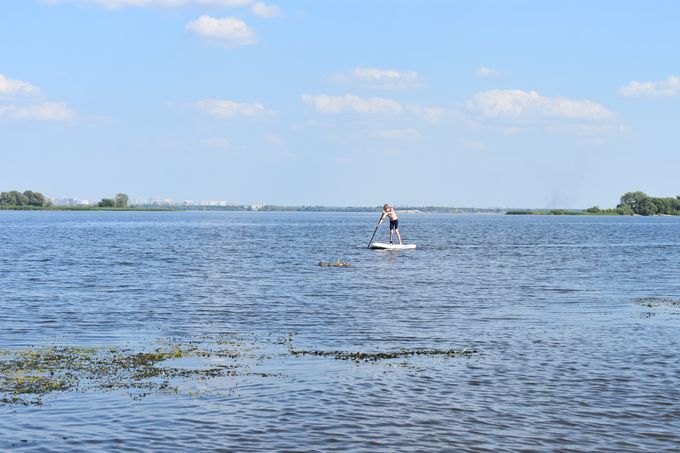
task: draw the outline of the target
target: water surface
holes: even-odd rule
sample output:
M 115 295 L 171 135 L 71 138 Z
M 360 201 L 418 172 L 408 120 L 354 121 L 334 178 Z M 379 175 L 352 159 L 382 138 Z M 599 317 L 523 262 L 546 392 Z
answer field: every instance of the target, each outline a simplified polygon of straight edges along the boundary
M 396 252 L 365 250 L 378 214 L 222 212 L 0 212 L 0 349 L 18 350 L 36 346 L 69 345 L 147 349 L 162 340 L 208 342 L 220 338 L 239 340 L 254 352 L 243 360 L 251 373 L 183 383 L 178 393 L 154 392 L 140 399 L 123 390 L 52 393 L 41 406 L 0 405 L 0 448 L 33 449 L 278 449 L 485 449 L 552 448 L 647 450 L 680 449 L 680 308 L 671 304 L 651 307 L 633 301 L 640 297 L 680 301 L 680 218 L 662 218 L 457 215 L 401 215 L 400 225 L 404 242 L 416 242 L 417 250 Z M 475 350 L 471 357 L 420 356 L 367 363 L 289 354 L 289 347 L 313 351 L 381 352 L 418 349 Z M 351 269 L 318 267 L 318 262 L 349 260 Z

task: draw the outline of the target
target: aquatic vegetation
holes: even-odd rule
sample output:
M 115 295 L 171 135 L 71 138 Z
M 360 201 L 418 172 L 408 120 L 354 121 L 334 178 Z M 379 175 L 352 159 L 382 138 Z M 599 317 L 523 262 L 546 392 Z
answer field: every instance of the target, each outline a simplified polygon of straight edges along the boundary
M 383 360 L 406 358 L 417 356 L 440 356 L 452 358 L 455 357 L 472 357 L 478 351 L 466 348 L 461 350 L 447 349 L 427 349 L 423 348 L 403 349 L 394 351 L 378 352 L 374 352 L 326 350 L 297 350 L 293 347 L 292 338 L 288 338 L 288 349 L 290 354 L 297 357 L 304 356 L 315 356 L 332 358 L 338 360 L 348 360 L 358 362 L 375 362 Z
M 402 366 L 409 366 L 408 359 L 415 356 L 470 357 L 477 352 L 469 349 L 429 349 L 419 348 L 382 352 L 298 350 L 293 347 L 292 336 L 264 339 L 256 343 L 245 341 L 231 341 L 225 337 L 153 342 L 155 348 L 141 351 L 129 348 L 111 347 L 88 348 L 76 346 L 57 346 L 19 350 L 0 350 L 0 404 L 29 405 L 43 405 L 45 396 L 60 392 L 79 391 L 126 391 L 134 400 L 156 393 L 178 393 L 184 391 L 190 382 L 224 377 L 245 376 L 256 376 L 266 378 L 283 378 L 282 373 L 258 368 L 261 363 L 274 357 L 291 357 L 316 356 L 361 363 L 385 361 L 403 359 Z M 278 352 L 268 351 L 262 347 L 266 344 L 279 346 Z M 188 394 L 194 394 L 190 388 Z
M 122 348 L 85 348 L 74 346 L 59 346 L 13 351 L 0 351 L 0 404 L 43 404 L 43 395 L 63 391 L 108 390 L 122 389 L 134 391 L 131 396 L 139 397 L 147 395 L 150 391 L 172 389 L 171 385 L 178 379 L 202 379 L 249 374 L 249 367 L 242 362 L 224 363 L 212 363 L 209 358 L 238 359 L 242 355 L 231 348 L 225 349 L 226 344 L 202 349 L 195 345 L 171 344 L 144 353 Z M 172 362 L 177 359 L 188 359 L 189 365 L 179 366 Z
M 680 300 L 658 297 L 645 297 L 643 298 L 637 298 L 633 299 L 633 302 L 639 305 L 652 308 L 661 307 L 667 307 L 680 308 Z
M 342 261 L 338 259 L 334 262 L 319 262 L 319 266 L 324 267 L 352 267 L 351 263 L 346 261 Z
M 360 362 L 376 362 L 380 360 L 385 360 L 418 356 L 433 356 L 456 357 L 470 357 L 478 351 L 465 349 L 461 350 L 425 349 L 410 349 L 408 350 L 402 350 L 386 352 L 369 352 L 333 351 L 311 350 L 290 350 L 291 354 L 295 356 L 307 356 L 305 355 L 324 357 L 330 357 L 339 360 L 350 360 Z

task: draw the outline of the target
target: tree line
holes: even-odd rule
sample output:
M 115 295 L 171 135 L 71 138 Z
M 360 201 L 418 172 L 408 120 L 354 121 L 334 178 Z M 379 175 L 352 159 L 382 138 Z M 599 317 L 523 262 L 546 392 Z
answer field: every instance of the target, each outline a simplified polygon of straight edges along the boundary
M 113 199 L 109 198 L 103 198 L 97 205 L 98 207 L 111 208 L 128 208 L 129 199 L 127 195 L 123 193 L 118 193 Z
M 24 191 L 23 193 L 15 190 L 7 192 L 0 192 L 0 206 L 32 206 L 39 207 L 50 206 L 49 202 L 42 193 L 29 190 Z
M 680 195 L 674 197 L 652 197 L 640 191 L 626 193 L 621 197 L 618 205 L 613 209 L 601 209 L 597 206 L 586 209 L 586 212 L 596 214 L 640 215 L 642 216 L 659 215 L 680 215 Z
M 3 192 L 0 193 L 0 207 L 46 207 L 53 205 L 42 193 L 29 190 L 22 192 L 14 190 L 13 191 Z M 129 207 L 129 199 L 127 195 L 123 193 L 119 193 L 113 198 L 104 198 L 96 204 L 98 207 L 111 208 L 125 208 Z
M 616 209 L 623 215 L 629 215 L 636 214 L 645 216 L 654 215 L 680 215 L 680 195 L 674 197 L 651 197 L 640 191 L 626 193 L 622 196 Z

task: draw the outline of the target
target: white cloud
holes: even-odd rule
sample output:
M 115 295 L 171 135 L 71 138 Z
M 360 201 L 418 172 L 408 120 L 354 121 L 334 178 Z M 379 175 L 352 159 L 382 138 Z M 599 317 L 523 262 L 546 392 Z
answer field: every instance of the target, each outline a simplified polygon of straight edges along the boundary
M 303 102 L 311 105 L 318 111 L 324 113 L 342 113 L 348 111 L 359 113 L 399 113 L 404 110 L 403 106 L 398 102 L 394 100 L 376 97 L 368 98 L 363 98 L 349 94 L 342 96 L 318 95 L 302 95 Z
M 274 112 L 265 108 L 261 103 L 239 103 L 229 100 L 207 99 L 196 102 L 196 105 L 199 110 L 211 115 L 222 118 L 247 117 L 259 117 L 272 115 Z
M 253 14 L 259 17 L 266 18 L 271 18 L 280 16 L 281 12 L 279 7 L 275 5 L 268 5 L 264 3 L 260 2 L 256 2 L 251 6 L 251 10 Z
M 409 115 L 423 119 L 435 125 L 441 123 L 445 116 L 452 112 L 439 107 L 425 107 L 417 105 L 403 105 L 399 102 L 392 99 L 376 97 L 364 98 L 358 96 L 347 94 L 343 96 L 319 95 L 310 95 L 306 94 L 301 97 L 303 102 L 310 105 L 318 112 L 329 114 L 354 113 L 365 114 L 378 114 Z
M 471 112 L 478 112 L 477 120 L 481 126 L 496 129 L 504 135 L 513 135 L 537 129 L 547 133 L 568 135 L 577 138 L 583 138 L 592 143 L 601 143 L 607 138 L 629 134 L 631 129 L 619 122 L 618 114 L 591 100 L 577 100 L 561 96 L 544 96 L 535 91 L 516 90 L 494 90 L 479 92 L 466 104 Z
M 61 102 L 55 102 L 43 101 L 42 96 L 36 100 L 34 96 L 41 95 L 41 90 L 37 87 L 28 82 L 6 78 L 6 75 L 0 74 L 0 98 L 4 97 L 12 100 L 13 103 L 0 104 L 0 119 L 67 122 L 74 120 L 76 116 L 74 112 L 67 107 L 65 103 Z
M 46 0 L 47 3 L 55 4 L 64 3 L 77 3 L 87 5 L 94 5 L 103 7 L 107 9 L 115 10 L 127 7 L 169 7 L 192 6 L 200 6 L 223 7 L 228 8 L 246 6 L 251 4 L 254 0 Z
M 485 77 L 492 78 L 497 77 L 501 74 L 499 72 L 491 68 L 487 67 L 480 67 L 475 73 L 481 77 Z
M 376 88 L 389 89 L 401 89 L 413 87 L 419 85 L 420 79 L 416 71 L 403 71 L 374 68 L 357 68 L 347 73 L 341 73 L 334 76 L 337 81 L 344 82 L 356 82 Z
M 249 45 L 255 44 L 257 40 L 256 32 L 243 21 L 239 19 L 231 17 L 226 17 L 220 19 L 205 15 L 202 15 L 197 19 L 188 23 L 185 28 L 191 32 L 202 38 L 210 40 L 217 41 L 230 46 Z
M 0 96 L 29 95 L 36 95 L 40 93 L 40 89 L 37 87 L 25 81 L 17 80 L 10 79 L 0 73 Z
M 604 120 L 612 118 L 616 115 L 600 104 L 589 100 L 575 100 L 564 97 L 545 97 L 534 91 L 516 90 L 492 90 L 477 93 L 474 97 L 473 107 L 478 108 L 486 117 L 533 117 L 556 118 L 590 120 Z
M 438 107 L 423 107 L 415 105 L 407 105 L 407 111 L 421 117 L 434 124 L 440 124 L 447 113 L 449 113 L 446 109 Z
M 666 80 L 657 82 L 645 82 L 631 81 L 619 90 L 619 95 L 629 97 L 636 96 L 680 96 L 680 77 L 674 76 L 669 76 Z
M 375 138 L 393 140 L 417 140 L 422 138 L 422 136 L 417 130 L 410 128 L 402 129 L 383 130 L 377 131 L 374 135 Z
M 75 117 L 75 113 L 66 106 L 66 104 L 57 102 L 44 102 L 44 103 L 32 105 L 0 105 L 0 118 L 5 117 L 18 120 L 53 121 L 60 122 L 72 121 Z

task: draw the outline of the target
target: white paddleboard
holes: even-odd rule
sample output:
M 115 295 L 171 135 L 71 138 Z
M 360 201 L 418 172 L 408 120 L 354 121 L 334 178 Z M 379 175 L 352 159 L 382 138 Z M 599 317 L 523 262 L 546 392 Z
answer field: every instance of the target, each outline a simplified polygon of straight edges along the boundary
M 370 248 L 373 249 L 396 250 L 413 249 L 417 248 L 415 244 L 404 244 L 402 245 L 398 244 L 394 244 L 374 242 L 370 244 Z

